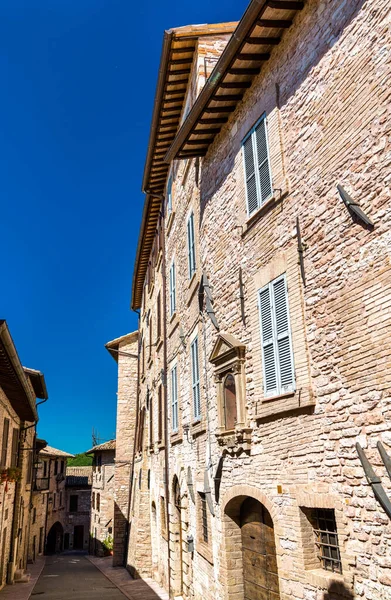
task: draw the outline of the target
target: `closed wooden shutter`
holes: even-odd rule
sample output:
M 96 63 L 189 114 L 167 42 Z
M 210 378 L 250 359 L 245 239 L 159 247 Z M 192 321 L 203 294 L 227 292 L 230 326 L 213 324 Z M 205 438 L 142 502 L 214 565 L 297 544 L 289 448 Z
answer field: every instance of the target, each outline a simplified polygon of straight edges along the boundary
M 170 268 L 169 288 L 170 294 L 170 316 L 171 316 L 175 313 L 176 309 L 176 280 L 175 267 L 175 263 L 173 262 Z
M 170 176 L 168 181 L 167 188 L 167 214 L 170 215 L 172 211 L 172 176 Z
M 1 462 L 1 466 L 6 467 L 7 465 L 8 444 L 10 420 L 6 418 L 4 420 L 3 428 L 2 445 Z
M 189 275 L 189 279 L 191 279 L 195 271 L 195 251 L 194 228 L 194 213 L 191 213 L 187 223 L 188 247 L 188 259 Z
M 177 385 L 177 368 L 175 365 L 171 371 L 171 394 L 172 416 L 172 429 L 174 432 L 178 430 L 178 408 Z
M 246 190 L 247 208 L 248 216 L 250 216 L 259 209 L 264 202 L 272 196 L 272 183 L 270 167 L 270 162 L 268 146 L 266 117 L 264 115 L 246 137 L 243 143 L 243 157 L 245 173 Z
M 295 389 L 293 356 L 286 282 L 286 278 L 284 274 L 270 283 L 259 292 L 259 306 L 260 314 L 264 385 L 264 391 L 266 396 L 281 394 Z
M 192 377 L 192 387 L 193 405 L 193 409 L 194 419 L 200 419 L 201 415 L 200 393 L 199 370 L 198 343 L 198 337 L 196 337 L 191 345 L 191 355 Z
M 17 467 L 18 463 L 19 445 L 19 429 L 15 428 L 13 428 L 12 437 L 12 450 L 11 463 L 11 467 Z

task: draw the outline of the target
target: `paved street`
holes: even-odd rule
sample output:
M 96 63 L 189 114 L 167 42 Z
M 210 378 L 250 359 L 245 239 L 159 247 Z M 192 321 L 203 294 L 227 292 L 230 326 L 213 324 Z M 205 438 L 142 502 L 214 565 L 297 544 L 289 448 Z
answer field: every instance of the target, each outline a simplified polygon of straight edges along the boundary
M 110 581 L 89 561 L 83 555 L 77 554 L 70 555 L 59 555 L 47 557 L 45 567 L 32 593 L 31 598 L 41 598 L 44 600 L 97 600 L 124 600 L 125 596 L 121 593 L 115 585 Z

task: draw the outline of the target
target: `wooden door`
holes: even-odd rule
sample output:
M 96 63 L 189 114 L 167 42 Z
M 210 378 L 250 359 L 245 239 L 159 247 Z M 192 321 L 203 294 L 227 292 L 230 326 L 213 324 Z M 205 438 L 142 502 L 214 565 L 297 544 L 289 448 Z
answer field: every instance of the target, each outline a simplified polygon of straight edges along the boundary
M 84 526 L 80 525 L 76 525 L 78 526 L 74 526 L 74 535 L 73 548 L 76 549 L 83 549 L 84 543 Z
M 244 587 L 244 600 L 279 600 L 280 598 L 273 523 L 270 514 L 261 503 L 252 498 L 248 498 L 242 505 L 240 514 L 241 526 Z

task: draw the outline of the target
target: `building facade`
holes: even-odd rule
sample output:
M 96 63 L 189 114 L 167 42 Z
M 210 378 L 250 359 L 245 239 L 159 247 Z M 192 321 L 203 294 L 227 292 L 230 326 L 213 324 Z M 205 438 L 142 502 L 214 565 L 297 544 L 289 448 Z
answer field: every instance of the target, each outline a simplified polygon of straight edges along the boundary
M 90 553 L 100 556 L 106 555 L 112 549 L 113 541 L 114 520 L 115 462 L 115 440 L 112 440 L 93 447 L 87 454 L 93 454 L 91 502 L 90 541 Z
M 90 542 L 91 499 L 92 479 L 92 466 L 80 466 L 78 467 L 67 467 L 66 471 L 65 490 L 65 514 L 64 537 L 64 550 L 68 550 L 89 551 Z
M 25 581 L 27 576 L 25 572 L 28 559 L 28 543 L 30 532 L 31 502 L 33 490 L 33 466 L 36 460 L 37 447 L 36 443 L 37 397 L 44 401 L 48 399 L 44 376 L 39 372 L 22 366 L 6 322 L 1 319 L 0 324 L 0 423 L 1 451 L 0 468 L 1 472 L 0 503 L 0 589 L 7 583 L 12 584 L 17 581 Z
M 128 564 L 127 554 L 130 529 L 130 490 L 132 486 L 133 468 L 135 450 L 133 441 L 135 436 L 137 412 L 138 366 L 139 349 L 138 340 L 138 332 L 136 331 L 108 342 L 105 347 L 117 363 L 118 368 L 117 411 L 115 450 L 114 495 L 113 566 L 120 566 Z
M 391 321 L 389 138 L 391 9 L 385 0 L 282 2 L 252 2 L 238 24 L 181 28 L 165 33 L 143 188 L 147 193 L 133 280 L 132 309 L 140 309 L 137 413 L 129 517 L 131 523 L 126 564 L 135 576 L 152 576 L 169 591 L 170 597 L 267 600 L 384 599 L 391 597 L 390 507 L 384 501 L 391 492 L 382 455 L 391 450 L 390 393 Z M 364 457 L 368 457 L 383 485 L 384 499 L 379 503 L 379 493 Z

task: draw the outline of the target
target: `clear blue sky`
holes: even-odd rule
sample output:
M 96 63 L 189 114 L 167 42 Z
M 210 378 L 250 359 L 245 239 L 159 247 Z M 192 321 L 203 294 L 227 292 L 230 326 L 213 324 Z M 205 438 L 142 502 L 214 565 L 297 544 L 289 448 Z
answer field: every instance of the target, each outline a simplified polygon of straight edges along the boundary
M 84 451 L 91 446 L 91 429 L 95 426 L 102 438 L 109 439 L 115 432 L 116 364 L 104 348 L 104 343 L 137 328 L 137 317 L 129 308 L 132 274 L 143 200 L 140 190 L 164 29 L 189 24 L 239 20 L 247 5 L 247 0 L 148 2 L 123 0 L 2 0 L 0 10 L 1 127 L 0 150 L 1 214 L 1 242 L 2 248 L 0 318 L 6 318 L 23 365 L 44 371 L 50 400 L 39 408 L 40 419 L 38 433 L 51 445 L 72 452 Z

